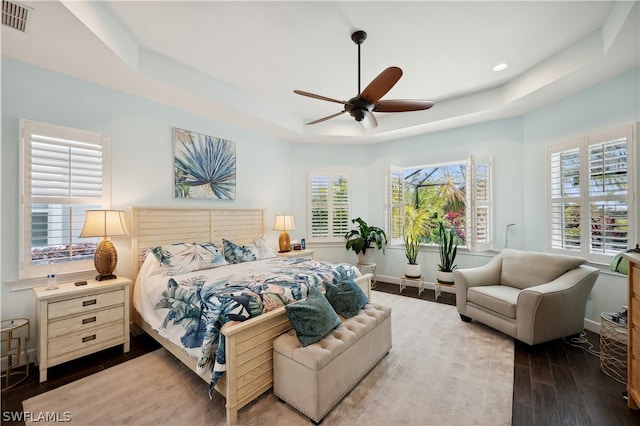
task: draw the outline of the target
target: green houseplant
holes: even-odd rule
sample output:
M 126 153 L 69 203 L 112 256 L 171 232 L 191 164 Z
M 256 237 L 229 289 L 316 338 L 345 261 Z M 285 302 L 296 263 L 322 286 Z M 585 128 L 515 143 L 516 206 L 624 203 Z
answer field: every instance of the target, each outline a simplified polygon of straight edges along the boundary
M 405 266 L 404 275 L 409 278 L 419 278 L 421 275 L 421 268 L 417 261 L 417 257 L 422 239 L 429 231 L 430 214 L 428 210 L 421 209 L 413 205 L 405 206 L 404 229 L 405 255 L 408 262 Z
M 352 223 L 357 224 L 357 228 L 351 230 L 345 234 L 346 243 L 345 245 L 346 249 L 355 251 L 358 255 L 360 264 L 372 264 L 371 259 L 374 253 L 373 247 L 381 250 L 385 253 L 386 234 L 384 230 L 375 226 L 370 226 L 362 219 L 360 217 L 352 219 Z
M 455 229 L 447 226 L 441 221 L 439 224 L 439 247 L 440 263 L 438 264 L 437 279 L 439 283 L 446 284 L 453 284 L 453 271 L 457 265 L 454 264 L 457 253 L 457 234 Z

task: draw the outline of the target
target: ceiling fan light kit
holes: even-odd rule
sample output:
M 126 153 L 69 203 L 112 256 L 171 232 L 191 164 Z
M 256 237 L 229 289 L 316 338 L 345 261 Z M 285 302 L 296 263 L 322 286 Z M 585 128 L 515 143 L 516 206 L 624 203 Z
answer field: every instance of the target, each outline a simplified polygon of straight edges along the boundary
M 367 39 L 367 33 L 361 30 L 353 32 L 350 39 L 358 46 L 358 95 L 346 101 L 331 98 L 300 90 L 294 90 L 295 94 L 344 105 L 343 111 L 309 122 L 307 125 L 312 125 L 325 121 L 348 112 L 356 121 L 361 123 L 367 129 L 377 128 L 377 120 L 372 112 L 401 112 L 425 110 L 430 108 L 434 105 L 434 101 L 422 100 L 409 100 L 405 99 L 393 100 L 380 100 L 402 77 L 402 70 L 398 67 L 393 66 L 385 69 L 361 92 L 360 46 Z

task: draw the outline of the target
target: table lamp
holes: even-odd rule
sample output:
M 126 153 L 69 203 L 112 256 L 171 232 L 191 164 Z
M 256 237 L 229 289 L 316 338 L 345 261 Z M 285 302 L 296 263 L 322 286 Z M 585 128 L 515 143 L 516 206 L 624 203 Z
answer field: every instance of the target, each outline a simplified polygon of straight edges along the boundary
M 287 230 L 295 230 L 294 219 L 292 215 L 280 214 L 276 214 L 273 229 L 277 231 L 282 231 L 279 237 L 279 253 L 288 252 L 291 250 L 290 243 L 290 236 Z
M 117 252 L 115 247 L 109 239 L 110 236 L 117 236 L 126 235 L 126 229 L 125 216 L 123 211 L 113 210 L 87 210 L 84 225 L 80 235 L 81 238 L 95 237 L 104 237 L 96 248 L 94 258 L 94 264 L 98 274 L 95 279 L 99 281 L 117 278 L 113 273 L 117 264 Z

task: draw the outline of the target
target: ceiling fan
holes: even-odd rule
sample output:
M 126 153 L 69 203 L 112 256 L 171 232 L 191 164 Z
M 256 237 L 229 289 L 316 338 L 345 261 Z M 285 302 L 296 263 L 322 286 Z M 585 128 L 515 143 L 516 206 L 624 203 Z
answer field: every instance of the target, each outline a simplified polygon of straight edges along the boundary
M 312 121 L 305 124 L 312 125 L 325 121 L 347 112 L 367 129 L 372 129 L 378 126 L 373 112 L 402 112 L 424 110 L 431 108 L 435 102 L 426 100 L 380 100 L 398 81 L 402 75 L 402 70 L 398 67 L 390 67 L 381 72 L 364 90 L 360 92 L 360 47 L 368 35 L 363 31 L 356 31 L 351 35 L 351 39 L 358 47 L 358 95 L 346 101 L 334 99 L 301 90 L 294 90 L 295 94 L 345 105 L 344 110 L 334 114 Z

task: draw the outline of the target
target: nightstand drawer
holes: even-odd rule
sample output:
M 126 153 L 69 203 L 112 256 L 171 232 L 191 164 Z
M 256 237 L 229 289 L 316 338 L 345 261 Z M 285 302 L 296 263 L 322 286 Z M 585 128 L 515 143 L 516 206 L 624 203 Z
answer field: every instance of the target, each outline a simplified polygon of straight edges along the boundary
M 113 339 L 120 338 L 124 341 L 124 323 L 121 321 L 102 327 L 71 334 L 49 340 L 48 347 L 48 355 L 50 359 L 63 354 L 73 352 L 88 347 L 98 345 Z
M 99 309 L 110 306 L 124 303 L 124 290 L 118 290 L 109 292 L 95 294 L 88 296 L 75 298 L 58 302 L 53 302 L 48 304 L 48 319 L 53 319 Z
M 48 337 L 53 338 L 77 332 L 83 330 L 88 330 L 93 328 L 100 327 L 111 322 L 120 321 L 124 321 L 124 310 L 119 306 L 114 307 L 98 311 L 91 312 L 71 318 L 67 318 L 49 323 L 48 332 Z

